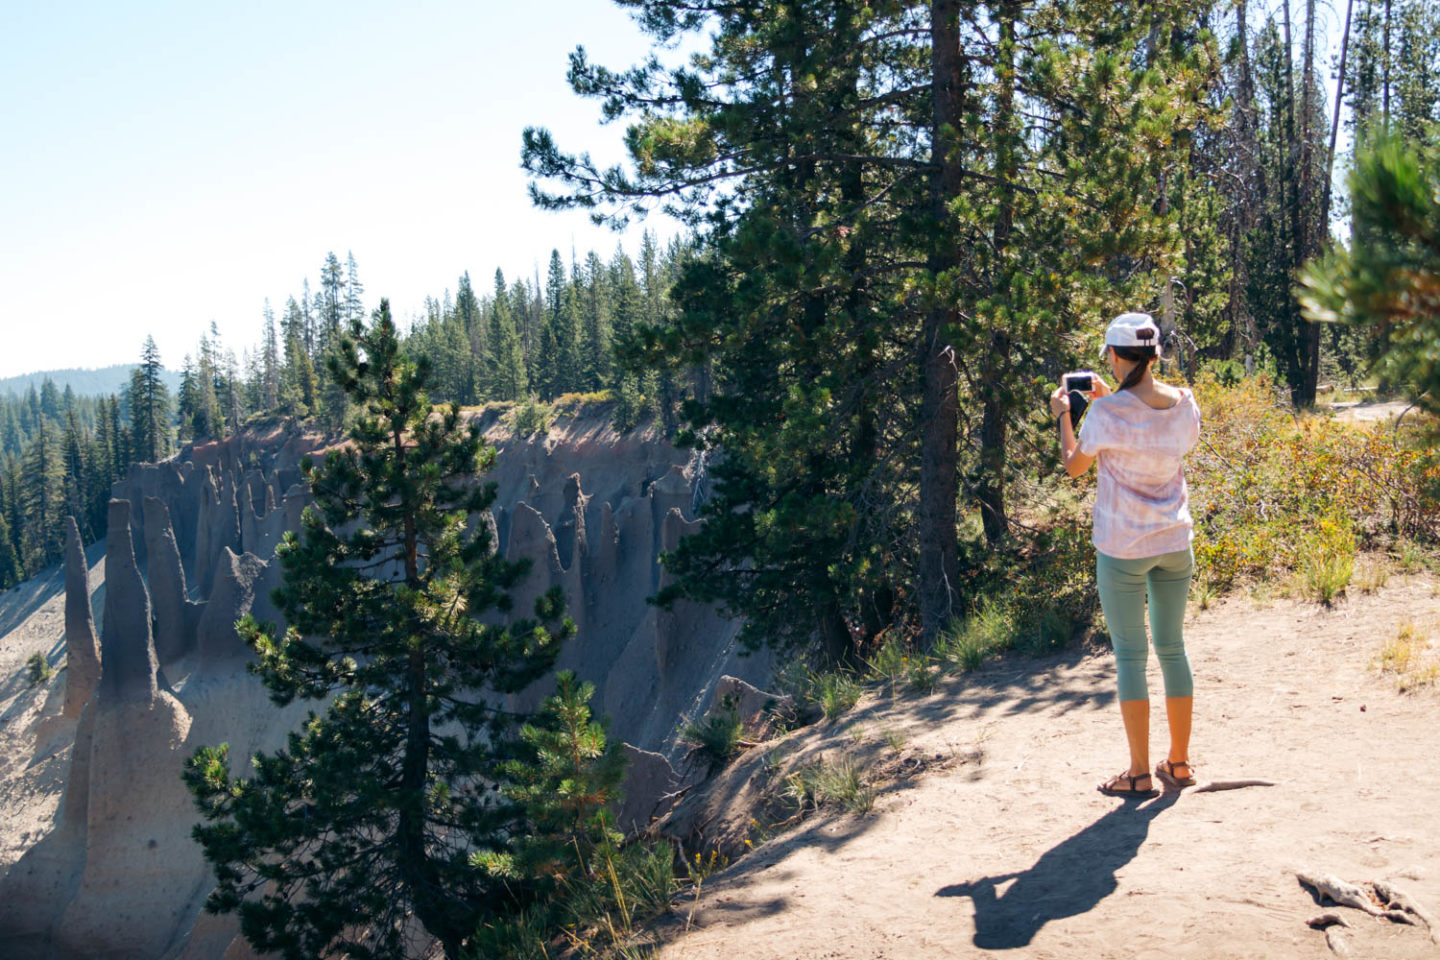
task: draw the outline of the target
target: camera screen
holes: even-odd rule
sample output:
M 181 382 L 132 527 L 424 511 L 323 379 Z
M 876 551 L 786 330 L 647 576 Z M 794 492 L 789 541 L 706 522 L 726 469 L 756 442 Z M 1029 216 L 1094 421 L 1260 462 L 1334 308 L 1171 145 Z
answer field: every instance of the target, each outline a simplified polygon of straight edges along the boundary
M 1092 378 L 1089 374 L 1077 374 L 1065 377 L 1065 384 L 1067 391 L 1089 392 L 1093 389 Z

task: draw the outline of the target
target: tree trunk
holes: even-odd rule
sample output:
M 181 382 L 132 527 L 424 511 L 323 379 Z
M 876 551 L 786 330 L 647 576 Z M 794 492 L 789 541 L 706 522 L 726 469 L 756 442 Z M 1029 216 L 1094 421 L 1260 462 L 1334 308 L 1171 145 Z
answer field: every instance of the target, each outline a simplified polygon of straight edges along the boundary
M 430 735 L 425 650 L 414 644 L 409 652 L 406 668 L 407 679 L 406 698 L 408 710 L 406 740 L 402 757 L 396 834 L 398 867 L 415 909 L 415 915 L 430 934 L 440 939 L 448 960 L 458 960 L 463 933 L 454 929 L 444 905 L 433 900 L 434 892 L 441 889 L 425 844 L 426 810 L 426 791 L 429 760 Z M 414 509 L 401 492 L 404 515 L 404 564 L 406 585 L 419 588 L 418 534 Z M 402 434 L 398 428 L 393 431 L 392 438 L 397 463 L 404 465 L 405 454 Z
M 1250 65 L 1248 41 L 1248 12 L 1246 0 L 1237 0 L 1236 11 L 1237 38 L 1240 56 L 1235 115 L 1235 131 L 1237 162 L 1229 241 L 1231 253 L 1230 311 L 1232 328 L 1236 328 L 1242 344 L 1246 376 L 1253 375 L 1258 336 L 1248 299 L 1249 274 L 1247 254 L 1248 235 L 1253 223 L 1253 209 L 1260 199 L 1256 177 L 1258 153 L 1254 107 L 1254 85 Z
M 1327 150 L 1325 174 L 1322 186 L 1323 191 L 1320 218 L 1321 229 L 1328 235 L 1329 218 L 1332 198 L 1333 171 L 1346 78 L 1346 71 L 1348 48 L 1352 19 L 1354 0 L 1347 0 L 1346 14 L 1337 73 L 1337 83 L 1328 150 Z
M 934 0 L 931 5 L 933 97 L 933 159 L 936 169 L 930 176 L 930 202 L 935 234 L 927 264 L 935 290 L 922 327 L 923 391 L 921 414 L 922 447 L 919 508 L 919 570 L 922 629 L 927 642 L 932 642 L 954 612 L 954 592 L 958 574 L 958 545 L 955 513 L 958 488 L 958 371 L 949 337 L 959 316 L 951 294 L 942 293 L 941 275 L 956 270 L 960 261 L 958 246 L 948 231 L 947 203 L 960 193 L 961 169 L 956 151 L 961 119 L 962 61 L 959 44 L 959 0 Z
M 987 544 L 997 545 L 1009 531 L 1004 497 L 1009 403 L 1008 389 L 1012 341 L 1008 330 L 998 329 L 992 332 L 980 382 L 982 417 L 980 436 L 980 479 L 977 492 Z M 1003 261 L 1013 229 L 1014 207 L 1013 182 L 1017 166 L 1014 122 L 1015 56 L 1015 27 L 1019 14 L 1018 3 L 1008 0 L 999 8 L 999 44 L 996 67 L 995 175 L 1001 190 L 992 240 L 997 268 L 991 279 L 997 299 L 1008 299 L 1011 276 Z

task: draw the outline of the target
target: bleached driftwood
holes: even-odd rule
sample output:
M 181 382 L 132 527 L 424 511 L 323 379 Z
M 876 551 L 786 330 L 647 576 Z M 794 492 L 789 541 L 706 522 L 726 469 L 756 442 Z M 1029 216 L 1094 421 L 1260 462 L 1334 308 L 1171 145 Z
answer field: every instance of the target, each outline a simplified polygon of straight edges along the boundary
M 1206 781 L 1194 787 L 1191 792 L 1195 793 L 1214 792 L 1259 786 L 1268 787 L 1277 785 L 1276 781 L 1260 779 L 1241 779 L 1237 780 L 1224 780 Z
M 1331 875 L 1297 871 L 1296 876 L 1300 884 L 1313 888 L 1321 899 L 1327 897 L 1338 905 L 1356 908 L 1372 916 L 1380 916 L 1382 912 L 1363 888 Z
M 1341 934 L 1339 926 L 1332 926 L 1325 929 L 1326 941 L 1328 946 L 1334 954 L 1340 957 L 1350 957 L 1351 953 L 1348 943 Z
M 1332 912 L 1326 912 L 1311 918 L 1307 921 L 1307 925 L 1315 929 L 1324 929 L 1333 925 L 1337 925 L 1348 928 L 1352 925 L 1339 914 Z
M 1377 895 L 1386 903 L 1387 914 L 1400 913 L 1406 915 L 1407 919 L 1401 922 L 1415 922 L 1408 918 L 1413 917 L 1423 923 L 1429 933 L 1431 941 L 1440 945 L 1440 924 L 1434 915 L 1424 908 L 1406 892 L 1389 881 L 1377 880 L 1372 883 Z

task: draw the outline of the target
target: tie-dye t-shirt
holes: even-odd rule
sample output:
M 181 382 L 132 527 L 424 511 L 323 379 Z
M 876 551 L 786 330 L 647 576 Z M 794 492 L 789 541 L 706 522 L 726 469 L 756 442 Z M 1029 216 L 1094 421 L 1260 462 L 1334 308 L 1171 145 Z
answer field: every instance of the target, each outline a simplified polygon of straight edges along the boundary
M 1198 441 L 1201 416 L 1192 391 L 1181 388 L 1181 399 L 1171 408 L 1155 409 L 1127 390 L 1094 400 L 1088 409 L 1077 438 L 1080 452 L 1097 457 L 1098 485 L 1094 507 L 1093 542 L 1099 552 L 1121 560 L 1155 556 L 1187 549 L 1192 541 L 1193 527 L 1182 460 Z

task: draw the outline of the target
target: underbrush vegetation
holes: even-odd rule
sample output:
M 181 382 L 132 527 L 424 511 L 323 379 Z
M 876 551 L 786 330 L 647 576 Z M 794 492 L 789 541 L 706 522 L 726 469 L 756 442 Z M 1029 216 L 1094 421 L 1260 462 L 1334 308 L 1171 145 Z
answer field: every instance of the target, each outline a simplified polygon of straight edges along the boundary
M 867 813 L 872 809 L 876 795 L 875 789 L 866 779 L 860 766 L 849 758 L 841 757 L 836 759 L 820 759 L 804 766 L 787 777 L 785 783 L 786 794 L 795 805 L 798 812 L 818 808 L 828 803 L 833 803 L 852 813 Z
M 50 680 L 54 675 L 55 671 L 43 654 L 37 652 L 30 655 L 26 662 L 25 675 L 28 682 L 31 686 L 37 686 Z
M 1293 415 L 1265 378 L 1259 377 L 1226 388 L 1206 377 L 1195 388 L 1204 418 L 1201 444 L 1186 462 L 1195 532 L 1197 579 L 1222 592 L 1247 581 L 1296 574 L 1302 596 L 1327 604 L 1350 584 L 1358 550 L 1402 553 L 1402 569 L 1418 569 L 1434 545 L 1440 524 L 1440 458 L 1429 441 L 1434 425 L 1414 414 L 1397 423 L 1344 423 L 1323 415 Z
M 710 714 L 702 719 L 689 721 L 680 729 L 680 742 L 687 744 L 707 762 L 711 769 L 723 765 L 740 751 L 745 732 L 745 724 L 733 706 Z
M 512 428 L 516 438 L 526 438 L 547 433 L 553 418 L 553 412 L 549 406 L 532 397 L 516 407 L 513 415 Z
M 1269 378 L 1204 373 L 1194 387 L 1203 414 L 1202 442 L 1185 461 L 1195 532 L 1196 573 L 1191 595 L 1202 609 L 1236 588 L 1253 585 L 1327 606 L 1350 590 L 1368 593 L 1385 586 L 1392 570 L 1407 575 L 1432 567 L 1440 524 L 1440 455 L 1432 445 L 1435 423 L 1413 413 L 1399 422 L 1345 423 L 1325 414 L 1295 414 Z M 1009 652 L 1039 656 L 1062 648 L 1099 621 L 1089 514 L 1094 472 L 1074 482 L 1053 472 L 1054 450 L 1042 443 L 1034 453 L 1038 477 L 1018 476 L 1015 485 L 1017 532 L 1004 550 L 986 547 L 977 515 L 966 519 L 958 613 L 927 651 L 912 638 L 891 631 L 859 654 L 860 665 L 846 670 L 782 670 L 778 686 L 795 696 L 803 718 L 832 720 L 849 711 L 867 688 L 880 693 L 931 692 L 945 676 L 966 674 Z
M 1386 641 L 1381 648 L 1375 665 L 1380 672 L 1394 678 L 1398 689 L 1402 692 L 1440 685 L 1440 657 L 1433 652 L 1430 638 L 1427 632 L 1413 622 L 1405 622 L 1400 625 L 1395 636 Z

